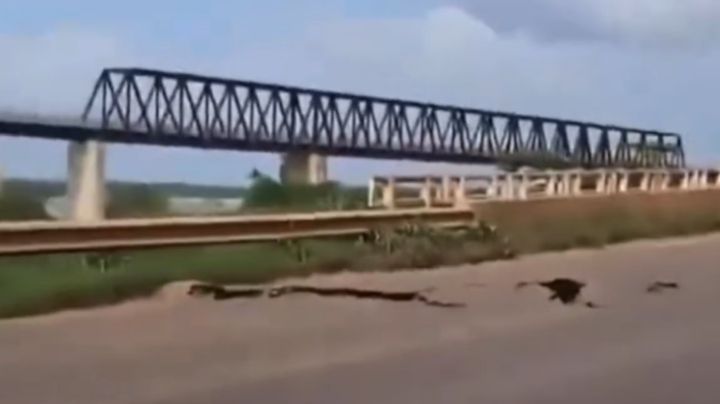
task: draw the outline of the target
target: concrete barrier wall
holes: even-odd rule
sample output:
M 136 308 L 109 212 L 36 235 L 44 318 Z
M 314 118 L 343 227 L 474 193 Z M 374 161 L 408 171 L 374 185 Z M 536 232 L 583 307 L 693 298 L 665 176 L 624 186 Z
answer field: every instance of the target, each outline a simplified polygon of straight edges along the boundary
M 481 176 L 455 176 L 375 177 L 370 180 L 368 200 L 368 206 L 388 208 L 423 206 L 427 207 L 440 206 L 466 207 L 474 203 L 485 201 L 505 201 L 556 198 L 574 198 L 588 196 L 605 196 L 617 194 L 642 193 L 683 192 L 712 189 L 720 189 L 720 172 L 715 169 L 647 169 L 629 170 L 617 169 L 611 170 L 562 170 L 528 171 Z

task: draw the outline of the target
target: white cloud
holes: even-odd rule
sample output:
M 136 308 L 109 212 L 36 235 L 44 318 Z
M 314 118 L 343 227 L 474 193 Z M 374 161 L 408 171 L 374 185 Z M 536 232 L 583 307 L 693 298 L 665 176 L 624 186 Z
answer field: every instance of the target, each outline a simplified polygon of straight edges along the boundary
M 559 0 L 550 0 L 560 13 L 566 7 L 574 14 L 590 22 L 598 32 L 608 36 L 640 43 L 667 44 L 672 46 L 696 44 L 707 45 L 715 45 L 715 41 L 720 38 L 720 3 L 716 0 L 576 0 L 571 2 Z
M 600 38 L 628 44 L 678 47 L 715 46 L 720 36 L 720 2 L 715 0 L 501 0 L 453 0 L 479 17 L 504 29 L 530 32 L 542 37 L 566 39 Z

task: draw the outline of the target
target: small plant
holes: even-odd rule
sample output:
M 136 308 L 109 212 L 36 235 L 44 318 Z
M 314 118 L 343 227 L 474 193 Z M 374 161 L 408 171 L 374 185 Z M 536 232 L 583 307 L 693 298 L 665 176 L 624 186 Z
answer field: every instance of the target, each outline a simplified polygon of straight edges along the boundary
M 117 268 L 130 261 L 128 256 L 115 253 L 109 253 L 97 252 L 83 255 L 82 260 L 83 267 L 90 269 L 96 270 L 102 273 L 108 272 L 110 269 Z
M 310 257 L 310 251 L 300 240 L 292 239 L 287 240 L 283 240 L 279 241 L 279 244 L 290 253 L 295 260 L 299 263 L 303 264 L 307 262 Z

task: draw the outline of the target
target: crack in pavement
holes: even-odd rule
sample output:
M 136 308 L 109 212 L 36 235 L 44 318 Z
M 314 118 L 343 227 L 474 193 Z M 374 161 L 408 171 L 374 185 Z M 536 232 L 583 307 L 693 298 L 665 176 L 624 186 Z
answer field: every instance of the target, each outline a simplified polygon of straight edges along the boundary
M 647 292 L 656 294 L 668 289 L 679 289 L 680 287 L 679 283 L 675 282 L 670 282 L 658 281 L 649 285 L 646 289 Z
M 516 284 L 516 291 L 531 286 L 539 286 L 549 290 L 551 294 L 548 300 L 553 301 L 558 300 L 565 305 L 573 305 L 579 302 L 583 289 L 586 285 L 586 283 L 568 278 L 558 278 L 548 281 L 520 282 Z M 583 306 L 590 308 L 599 308 L 600 306 L 590 301 L 584 301 Z
M 225 300 L 243 298 L 248 299 L 261 297 L 265 294 L 265 290 L 261 288 L 228 289 L 221 286 L 208 284 L 192 284 L 187 293 L 192 296 L 201 296 L 212 295 L 214 300 Z
M 292 294 L 309 294 L 321 297 L 338 298 L 352 298 L 364 300 L 379 300 L 391 302 L 418 302 L 428 306 L 444 308 L 466 308 L 466 303 L 438 301 L 429 297 L 425 293 L 433 292 L 434 288 L 417 291 L 391 292 L 379 290 L 335 287 L 337 288 L 293 285 L 280 286 L 263 288 L 227 288 L 222 286 L 210 284 L 192 284 L 187 293 L 193 296 L 209 296 L 218 301 L 233 299 L 252 299 L 266 297 L 273 299 Z M 591 301 L 581 301 L 581 294 L 587 283 L 568 278 L 557 278 L 547 281 L 517 282 L 515 289 L 519 290 L 531 286 L 539 286 L 550 291 L 549 301 L 558 301 L 564 305 L 574 305 L 581 302 L 585 307 L 594 309 L 603 307 Z M 670 289 L 679 289 L 680 285 L 676 282 L 659 281 L 651 284 L 646 289 L 647 293 L 657 294 Z M 468 283 L 467 287 L 485 287 L 485 284 L 477 283 Z
M 322 297 L 347 297 L 366 300 L 380 300 L 392 302 L 419 302 L 427 306 L 445 308 L 464 308 L 467 304 L 456 302 L 446 302 L 432 299 L 424 294 L 434 289 L 428 289 L 423 291 L 393 292 L 374 290 L 347 288 L 324 288 L 308 286 L 299 286 L 293 285 L 265 288 L 252 288 L 232 289 L 217 285 L 201 284 L 195 284 L 190 286 L 188 294 L 194 296 L 211 295 L 214 300 L 245 299 L 260 298 L 266 296 L 273 299 L 292 294 L 310 294 Z

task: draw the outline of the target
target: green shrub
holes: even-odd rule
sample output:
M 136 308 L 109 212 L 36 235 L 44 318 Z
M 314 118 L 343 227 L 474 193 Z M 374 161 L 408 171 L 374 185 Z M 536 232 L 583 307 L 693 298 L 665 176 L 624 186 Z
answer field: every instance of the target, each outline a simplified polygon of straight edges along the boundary
M 39 220 L 48 218 L 41 200 L 33 197 L 31 195 L 18 192 L 6 191 L 0 195 L 0 220 Z
M 154 190 L 152 184 L 133 184 L 131 185 L 118 185 L 112 189 L 109 199 L 109 204 L 107 208 L 107 214 L 109 218 L 126 217 L 144 217 L 161 216 L 167 214 L 167 199 L 165 195 L 159 192 Z
M 361 188 L 348 188 L 334 182 L 330 182 L 318 185 L 282 184 L 274 179 L 263 175 L 257 175 L 252 177 L 252 183 L 245 194 L 244 205 L 245 209 L 322 210 L 335 210 L 356 209 L 365 207 L 365 190 Z

